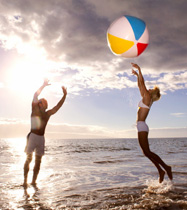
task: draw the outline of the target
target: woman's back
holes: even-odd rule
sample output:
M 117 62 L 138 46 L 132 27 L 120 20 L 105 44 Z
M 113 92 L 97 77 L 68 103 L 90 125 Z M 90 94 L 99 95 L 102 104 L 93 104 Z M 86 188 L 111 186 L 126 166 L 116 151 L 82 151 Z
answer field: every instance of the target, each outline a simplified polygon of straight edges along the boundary
M 137 115 L 137 121 L 145 121 L 149 112 L 150 108 L 152 104 L 151 102 L 151 98 L 150 97 L 146 97 L 146 104 L 143 102 L 144 98 L 139 102 L 138 107 L 139 107 Z M 148 103 L 149 105 L 149 106 L 147 105 Z

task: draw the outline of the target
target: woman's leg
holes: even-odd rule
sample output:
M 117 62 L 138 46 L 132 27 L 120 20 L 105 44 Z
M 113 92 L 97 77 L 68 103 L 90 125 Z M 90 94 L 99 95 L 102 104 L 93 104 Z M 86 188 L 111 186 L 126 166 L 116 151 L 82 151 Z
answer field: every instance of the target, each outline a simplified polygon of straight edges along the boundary
M 150 151 L 149 147 L 148 138 L 148 133 L 146 132 L 139 132 L 138 135 L 140 145 L 146 157 L 147 156 L 152 162 L 154 161 L 158 164 L 159 164 L 164 168 L 167 173 L 169 178 L 172 180 L 172 174 L 171 167 L 164 163 L 164 161 L 156 154 Z
M 148 139 L 148 132 L 138 132 L 138 136 L 140 147 L 142 148 L 144 155 L 150 159 L 156 167 L 158 170 L 160 178 L 159 179 L 160 184 L 163 181 L 165 173 L 163 169 L 159 166 L 161 165 L 167 172 L 168 168 L 167 167 L 170 167 L 166 165 L 159 156 L 154 153 L 150 151 Z M 165 169 L 167 168 L 167 170 Z

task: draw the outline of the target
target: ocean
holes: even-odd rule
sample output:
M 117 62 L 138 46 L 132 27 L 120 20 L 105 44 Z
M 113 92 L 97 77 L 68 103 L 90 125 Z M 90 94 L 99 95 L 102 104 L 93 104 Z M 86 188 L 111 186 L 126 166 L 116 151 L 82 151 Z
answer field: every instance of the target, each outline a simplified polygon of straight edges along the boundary
M 162 210 L 176 210 L 187 209 L 187 155 L 186 151 L 187 145 L 187 138 L 163 138 L 149 140 L 151 150 L 159 155 L 167 164 L 172 166 L 174 180 L 171 182 L 166 175 L 163 183 L 158 184 L 158 174 L 156 169 L 148 159 L 144 157 L 136 139 L 80 139 L 68 140 L 46 139 L 45 155 L 42 160 L 41 170 L 37 182 L 37 186 L 33 186 L 29 184 L 27 188 L 23 188 L 23 167 L 26 157 L 24 150 L 26 139 L 20 139 L 0 139 L 0 209 L 5 210 L 13 210 L 17 209 L 28 210 L 32 210 L 36 209 L 43 210 L 73 209 L 82 210 L 92 209 L 139 210 L 149 209 Z M 30 171 L 28 179 L 31 183 L 34 158 L 30 167 Z

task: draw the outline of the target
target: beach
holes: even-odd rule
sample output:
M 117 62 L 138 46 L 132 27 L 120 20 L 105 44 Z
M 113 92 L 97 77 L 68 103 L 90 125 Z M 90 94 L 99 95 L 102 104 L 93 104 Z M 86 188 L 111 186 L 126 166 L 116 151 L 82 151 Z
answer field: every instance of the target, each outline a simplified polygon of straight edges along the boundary
M 187 144 L 187 138 L 168 138 L 150 139 L 150 147 L 152 151 L 157 153 L 167 164 L 172 166 L 173 172 L 173 181 L 171 182 L 166 175 L 163 184 L 158 184 L 158 173 L 152 163 L 145 157 L 144 157 L 136 139 L 66 139 L 46 139 L 45 155 L 42 160 L 42 164 L 36 187 L 29 184 L 27 188 L 22 187 L 23 181 L 23 167 L 26 156 L 24 150 L 26 139 L 20 138 L 13 138 L 11 139 L 0 139 L 0 209 L 47 209 L 122 209 L 134 209 L 138 210 L 143 209 L 169 209 L 174 210 L 183 209 L 187 209 L 187 156 L 186 152 Z M 34 159 L 31 164 L 28 180 L 31 183 Z

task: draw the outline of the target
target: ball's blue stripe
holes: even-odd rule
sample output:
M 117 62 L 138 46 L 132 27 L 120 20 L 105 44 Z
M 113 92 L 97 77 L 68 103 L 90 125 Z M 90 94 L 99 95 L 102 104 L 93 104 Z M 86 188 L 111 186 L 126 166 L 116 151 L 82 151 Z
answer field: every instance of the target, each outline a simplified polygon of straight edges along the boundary
M 138 18 L 131 16 L 125 15 L 125 16 L 131 25 L 135 35 L 135 39 L 138 40 L 139 40 L 139 39 L 142 35 L 145 30 L 146 26 L 145 22 L 142 20 Z

